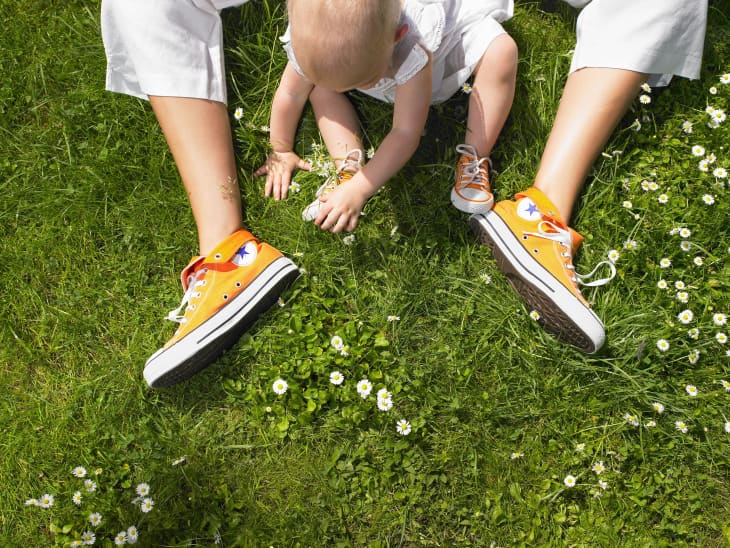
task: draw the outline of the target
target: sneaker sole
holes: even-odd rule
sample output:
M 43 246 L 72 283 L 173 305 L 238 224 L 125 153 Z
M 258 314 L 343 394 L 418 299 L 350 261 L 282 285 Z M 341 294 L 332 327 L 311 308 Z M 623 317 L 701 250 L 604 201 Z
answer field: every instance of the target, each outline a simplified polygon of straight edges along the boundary
M 452 187 L 451 194 L 451 202 L 454 207 L 463 212 L 473 214 L 481 214 L 489 212 L 492 209 L 494 202 L 493 198 L 484 202 L 476 202 L 463 199 Z
M 299 270 L 293 262 L 283 256 L 274 261 L 236 297 L 216 314 L 171 347 L 160 349 L 147 360 L 144 370 L 144 378 L 151 388 L 158 388 L 174 385 L 189 378 L 205 368 L 230 347 L 249 329 L 262 313 L 268 310 L 299 274 Z
M 485 214 L 473 215 L 469 220 L 470 227 L 480 242 L 490 248 L 499 268 L 522 299 L 541 316 L 539 322 L 547 332 L 589 354 L 597 352 L 605 342 L 605 331 L 601 321 L 592 310 L 588 308 L 555 278 L 551 273 L 536 261 L 522 245 L 518 238 L 494 211 Z

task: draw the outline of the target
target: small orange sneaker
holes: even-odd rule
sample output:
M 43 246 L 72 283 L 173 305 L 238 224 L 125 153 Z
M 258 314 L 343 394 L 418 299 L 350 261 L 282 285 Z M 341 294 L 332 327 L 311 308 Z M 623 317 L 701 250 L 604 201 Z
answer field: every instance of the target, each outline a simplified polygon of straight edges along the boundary
M 597 286 L 607 284 L 615 275 L 615 267 L 610 261 L 603 261 L 588 275 L 577 274 L 572 263 L 572 258 L 583 239 L 578 233 L 564 224 L 556 212 L 556 208 L 542 192 L 533 187 L 515 196 L 515 201 L 506 200 L 498 203 L 493 210 L 485 214 L 472 215 L 469 222 L 481 242 L 490 247 L 500 269 L 524 301 L 539 314 L 539 321 L 548 332 L 588 353 L 596 353 L 605 342 L 604 326 L 582 295 L 578 285 Z M 607 265 L 611 272 L 609 277 L 591 282 L 585 282 L 601 265 Z
M 168 314 L 167 319 L 181 324 L 173 337 L 147 360 L 144 370 L 144 378 L 152 388 L 169 386 L 185 380 L 209 365 L 221 354 L 233 345 L 255 320 L 277 300 L 282 292 L 298 275 L 298 268 L 278 251 L 266 243 L 262 243 L 246 230 L 239 230 L 225 239 L 207 257 L 195 256 L 181 274 L 181 282 L 185 292 L 180 306 Z
M 313 221 L 319 214 L 321 203 L 319 199 L 320 197 L 328 194 L 338 186 L 351 179 L 355 174 L 363 165 L 363 151 L 358 149 L 349 150 L 334 176 L 330 177 L 323 183 L 315 194 L 316 199 L 305 208 L 302 213 L 302 217 L 304 221 Z
M 492 208 L 494 201 L 491 190 L 490 175 L 492 168 L 491 160 L 487 157 L 479 158 L 476 150 L 472 145 L 461 144 L 456 147 L 457 152 L 461 153 L 456 169 L 456 180 L 451 192 L 451 202 L 458 209 L 467 213 L 486 213 Z

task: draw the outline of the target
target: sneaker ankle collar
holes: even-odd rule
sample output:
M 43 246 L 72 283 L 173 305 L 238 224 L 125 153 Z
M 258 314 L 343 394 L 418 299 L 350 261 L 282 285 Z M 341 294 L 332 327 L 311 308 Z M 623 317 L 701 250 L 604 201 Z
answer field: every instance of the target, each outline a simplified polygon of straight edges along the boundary
M 542 214 L 548 216 L 552 220 L 563 226 L 567 226 L 563 219 L 557 211 L 557 207 L 552 202 L 542 191 L 533 186 L 515 195 L 515 199 L 518 200 L 524 197 L 528 197 L 535 203 Z
M 245 229 L 240 229 L 229 236 L 219 243 L 205 258 L 205 262 L 211 263 L 225 262 L 231 259 L 236 252 L 245 244 L 250 241 L 258 242 L 257 238 Z

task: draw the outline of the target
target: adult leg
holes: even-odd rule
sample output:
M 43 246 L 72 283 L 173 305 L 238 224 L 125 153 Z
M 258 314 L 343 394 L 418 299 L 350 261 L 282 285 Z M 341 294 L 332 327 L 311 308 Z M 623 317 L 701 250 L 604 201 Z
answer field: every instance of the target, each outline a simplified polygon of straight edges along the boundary
M 208 100 L 177 97 L 149 96 L 150 102 L 162 129 L 177 165 L 192 208 L 198 231 L 200 255 L 206 255 L 219 243 L 242 226 L 241 203 L 227 109 L 223 103 Z
M 576 200 L 590 169 L 620 120 L 639 91 L 641 85 L 647 78 L 647 74 L 621 69 L 588 67 L 571 73 L 567 80 L 552 129 L 543 153 L 534 184 L 553 203 L 564 222 L 568 223 Z

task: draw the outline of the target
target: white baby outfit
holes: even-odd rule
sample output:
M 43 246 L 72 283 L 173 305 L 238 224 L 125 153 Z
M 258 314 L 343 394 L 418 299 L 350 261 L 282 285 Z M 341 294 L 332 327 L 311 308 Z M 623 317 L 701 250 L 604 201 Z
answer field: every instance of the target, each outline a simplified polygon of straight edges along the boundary
M 219 11 L 224 8 L 244 4 L 247 0 L 101 0 L 101 27 L 107 58 L 107 90 L 145 98 L 149 95 L 189 97 L 226 102 L 222 28 Z M 672 75 L 698 79 L 707 17 L 707 0 L 564 0 L 582 10 L 577 23 L 577 38 L 571 71 L 586 67 L 622 68 L 651 74 L 650 84 L 666 84 Z M 395 85 L 405 81 L 423 67 L 425 48 L 434 51 L 434 77 L 432 101 L 438 102 L 448 98 L 464 83 L 490 42 L 503 31 L 499 23 L 512 15 L 512 0 L 406 0 L 403 16 L 411 28 L 396 56 L 395 63 L 400 69 L 390 81 L 379 82 L 376 88 L 364 91 L 382 100 L 393 101 Z

